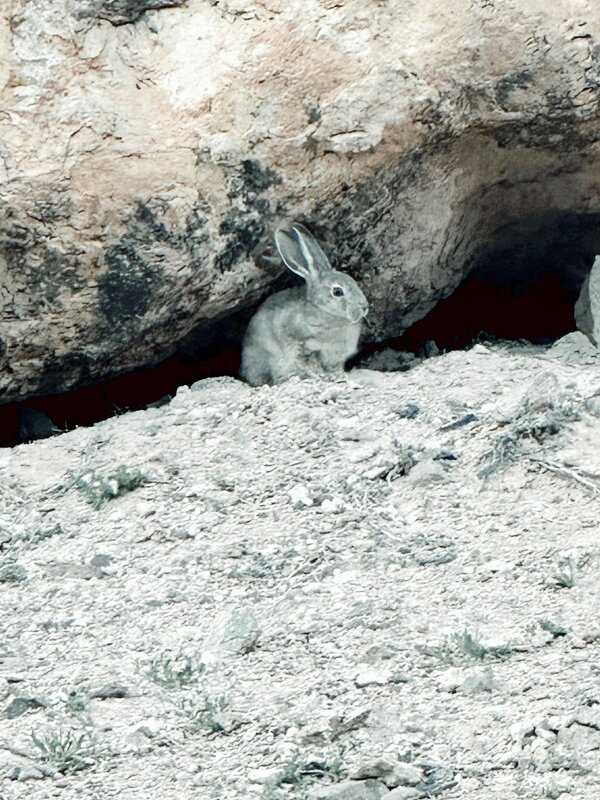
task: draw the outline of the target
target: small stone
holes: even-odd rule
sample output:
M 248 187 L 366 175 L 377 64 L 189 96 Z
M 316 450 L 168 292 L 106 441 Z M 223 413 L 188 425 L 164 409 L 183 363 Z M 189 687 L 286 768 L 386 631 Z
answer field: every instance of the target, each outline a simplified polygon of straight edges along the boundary
M 173 537 L 177 539 L 184 540 L 193 539 L 194 535 L 185 527 L 179 526 L 179 527 L 172 528 L 170 532 Z
M 53 770 L 26 757 L 0 748 L 0 781 L 6 779 L 15 781 L 42 780 L 47 777 L 51 777 L 55 774 Z
M 27 580 L 27 573 L 24 567 L 16 563 L 12 562 L 3 565 L 0 569 L 0 583 L 20 583 Z
M 87 564 L 71 562 L 51 562 L 45 567 L 46 575 L 57 578 L 63 577 L 67 578 L 89 580 L 98 576 L 97 569 Z
M 562 744 L 566 744 L 574 753 L 585 753 L 600 750 L 600 730 L 576 723 L 559 731 L 558 734 L 558 741 Z
M 91 567 L 100 568 L 105 567 L 111 564 L 114 560 L 112 556 L 105 554 L 98 554 L 93 556 L 89 563 Z
M 14 719 L 22 715 L 31 710 L 37 710 L 46 707 L 46 703 L 43 702 L 34 697 L 18 696 L 13 699 L 4 710 L 4 716 L 8 719 Z
M 161 720 L 154 718 L 149 718 L 141 722 L 130 727 L 131 734 L 140 734 L 149 739 L 156 738 L 164 729 L 164 725 Z
M 276 785 L 280 782 L 283 772 L 280 767 L 263 767 L 254 769 L 248 771 L 248 778 L 252 783 Z
M 417 786 L 423 779 L 423 771 L 418 767 L 404 763 L 396 763 L 394 766 L 393 775 L 396 782 L 396 786 Z
M 331 499 L 326 499 L 321 503 L 320 507 L 323 512 L 328 513 L 339 513 L 343 511 L 345 507 L 344 503 L 341 499 L 336 497 Z
M 402 762 L 398 762 L 385 758 L 381 758 L 375 761 L 362 764 L 350 773 L 349 778 L 361 780 L 368 778 L 376 778 L 383 782 L 390 789 L 400 786 L 415 786 L 421 783 L 424 777 L 421 769 Z
M 597 347 L 585 334 L 578 331 L 573 331 L 560 338 L 551 346 L 547 352 L 547 357 L 565 363 L 572 365 L 597 365 L 599 359 L 600 353 Z
M 450 693 L 455 693 L 461 685 L 465 679 L 463 671 L 457 667 L 449 667 L 438 675 L 436 680 L 438 691 Z
M 367 707 L 356 710 L 348 715 L 340 718 L 336 715 L 331 722 L 331 726 L 332 730 L 331 739 L 334 740 L 340 736 L 351 731 L 359 729 L 365 725 L 371 714 L 371 707 Z
M 365 670 L 357 675 L 355 678 L 355 685 L 359 688 L 363 688 L 370 685 L 384 685 L 388 683 L 389 679 L 389 675 L 375 670 Z
M 447 475 L 443 466 L 432 459 L 426 459 L 415 464 L 406 478 L 407 482 L 413 485 L 427 485 L 440 482 L 447 480 Z
M 310 790 L 307 795 L 309 800 L 379 800 L 383 797 L 389 797 L 390 793 L 387 787 L 379 781 L 370 779 L 369 780 L 357 781 L 346 780 L 331 786 L 315 787 Z
M 391 675 L 389 679 L 389 683 L 394 684 L 402 684 L 410 682 L 410 678 L 407 674 L 398 672 Z
M 420 407 L 415 403 L 408 403 L 408 404 L 394 408 L 393 411 L 399 418 L 412 419 L 416 417 L 420 412 Z
M 300 484 L 297 484 L 291 488 L 288 492 L 292 505 L 296 508 L 301 508 L 313 506 L 313 501 L 306 487 Z
M 600 731 L 600 705 L 595 704 L 593 705 L 584 707 L 576 711 L 574 715 L 574 721 L 581 725 L 590 727 Z
M 485 692 L 492 692 L 497 689 L 497 685 L 490 667 L 486 667 L 479 670 L 472 670 L 468 676 L 463 680 L 458 689 L 462 694 L 469 695 L 473 695 Z
M 230 611 L 224 611 L 215 621 L 212 629 L 206 636 L 202 647 L 203 660 L 207 663 L 212 663 L 236 655 L 243 655 L 252 651 L 255 647 L 261 633 L 261 629 L 257 619 L 250 608 L 237 608 Z

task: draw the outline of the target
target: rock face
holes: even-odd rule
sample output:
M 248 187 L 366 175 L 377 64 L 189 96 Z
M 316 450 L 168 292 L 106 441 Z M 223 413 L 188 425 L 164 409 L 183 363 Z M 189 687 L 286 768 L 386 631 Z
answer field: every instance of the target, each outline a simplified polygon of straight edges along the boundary
M 586 335 L 595 345 L 600 346 L 600 256 L 597 256 L 589 275 L 585 280 L 579 297 L 575 306 L 574 313 L 578 330 Z
M 268 293 L 281 270 L 271 247 L 272 228 L 283 219 L 303 220 L 321 238 L 336 267 L 348 270 L 361 284 L 372 307 L 371 339 L 397 335 L 456 287 L 473 267 L 506 274 L 508 281 L 533 267 L 560 270 L 580 287 L 594 252 L 600 252 L 600 122 L 600 7 L 590 1 L 436 0 L 77 0 L 5 0 L 0 11 L 0 402 L 65 389 L 170 356 L 190 333 L 208 331 L 213 322 L 254 305 Z

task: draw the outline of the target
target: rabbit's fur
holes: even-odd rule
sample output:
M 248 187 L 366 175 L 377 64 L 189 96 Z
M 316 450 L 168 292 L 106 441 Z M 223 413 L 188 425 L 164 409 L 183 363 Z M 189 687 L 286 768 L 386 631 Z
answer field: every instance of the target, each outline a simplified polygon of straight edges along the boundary
M 368 303 L 361 289 L 351 277 L 333 269 L 317 241 L 301 224 L 279 226 L 275 233 L 275 244 L 286 266 L 305 280 L 305 285 L 284 290 L 267 298 L 250 321 L 243 344 L 240 374 L 250 385 L 276 384 L 295 376 L 305 377 L 316 374 L 341 372 L 347 359 L 356 353 L 362 322 L 368 311 Z

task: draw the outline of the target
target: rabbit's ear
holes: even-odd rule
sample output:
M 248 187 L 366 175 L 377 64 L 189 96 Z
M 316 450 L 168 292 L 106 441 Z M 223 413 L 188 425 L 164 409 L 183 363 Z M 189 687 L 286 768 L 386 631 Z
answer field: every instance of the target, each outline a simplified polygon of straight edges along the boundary
M 318 243 L 305 227 L 298 223 L 288 226 L 280 226 L 275 233 L 275 243 L 282 258 L 288 268 L 306 280 L 314 280 L 323 272 L 331 270 L 331 266 L 325 254 Z

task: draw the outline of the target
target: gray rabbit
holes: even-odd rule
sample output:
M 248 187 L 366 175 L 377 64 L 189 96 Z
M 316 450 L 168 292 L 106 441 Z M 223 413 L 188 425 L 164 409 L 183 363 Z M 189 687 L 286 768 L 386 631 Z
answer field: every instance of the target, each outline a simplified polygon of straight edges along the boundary
M 362 322 L 368 311 L 368 303 L 361 289 L 351 277 L 333 269 L 317 241 L 301 224 L 282 225 L 275 231 L 275 244 L 286 266 L 305 280 L 305 285 L 284 290 L 268 297 L 251 319 L 243 343 L 240 374 L 250 385 L 276 384 L 295 376 L 307 377 L 316 374 L 341 373 L 347 359 L 356 353 Z

